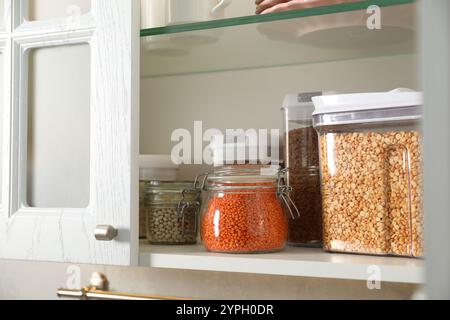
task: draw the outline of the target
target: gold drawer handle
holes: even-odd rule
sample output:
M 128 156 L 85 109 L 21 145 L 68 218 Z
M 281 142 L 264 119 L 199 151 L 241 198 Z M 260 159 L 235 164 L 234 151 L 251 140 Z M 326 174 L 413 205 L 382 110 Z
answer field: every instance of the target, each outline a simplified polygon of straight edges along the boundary
M 149 300 L 191 300 L 189 299 L 177 298 L 173 297 L 155 296 L 148 295 L 132 294 L 118 292 L 114 292 L 108 291 L 109 286 L 109 282 L 107 278 L 103 274 L 99 273 L 94 273 L 91 277 L 90 281 L 90 285 L 81 289 L 57 289 L 57 296 L 60 298 L 71 298 L 83 300 L 126 300 L 130 301 Z

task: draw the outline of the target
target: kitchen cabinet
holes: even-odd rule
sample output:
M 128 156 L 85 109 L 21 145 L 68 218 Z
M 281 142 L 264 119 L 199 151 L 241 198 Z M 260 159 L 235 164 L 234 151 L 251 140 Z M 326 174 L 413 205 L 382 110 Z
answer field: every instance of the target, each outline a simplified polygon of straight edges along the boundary
M 137 190 L 138 119 L 139 61 L 138 57 L 139 5 L 136 1 L 120 0 L 94 0 L 88 13 L 83 13 L 80 7 L 73 7 L 69 17 L 39 19 L 41 15 L 28 20 L 28 8 L 37 1 L 9 1 L 2 1 L 5 14 L 4 26 L 0 36 L 0 49 L 3 63 L 2 118 L 2 191 L 0 215 L 0 258 L 5 259 L 125 265 L 135 264 L 137 255 Z M 46 161 L 58 165 L 59 154 L 53 150 L 59 145 L 54 140 L 70 143 L 75 147 L 79 136 L 84 136 L 83 128 L 89 131 L 86 149 L 89 154 L 86 164 L 88 193 L 80 204 L 37 202 L 30 196 L 29 184 L 34 182 L 37 161 L 46 162 L 42 158 L 45 153 L 52 155 Z M 69 110 L 74 117 L 83 112 L 88 113 L 85 127 L 77 128 L 80 132 L 67 132 L 65 136 L 56 137 L 58 124 L 50 119 L 58 114 L 58 107 L 49 107 L 70 103 L 63 100 L 54 101 L 51 93 L 63 90 L 68 100 L 76 99 L 79 93 L 70 89 L 70 77 L 89 81 L 88 95 L 83 99 L 88 106 L 80 106 L 78 111 Z M 95 237 L 96 226 L 110 226 L 119 232 L 114 241 L 98 241 Z M 43 70 L 36 63 L 51 59 L 58 53 L 69 59 L 55 69 Z M 47 140 L 36 144 L 40 138 L 32 135 L 28 132 L 36 128 L 47 131 Z M 84 59 L 86 64 L 79 71 L 68 67 L 78 59 Z M 45 113 L 39 125 L 34 128 L 37 108 L 41 108 Z M 58 73 L 62 70 L 73 75 L 60 74 L 60 81 L 66 81 L 66 86 L 58 82 Z M 58 172 L 66 178 L 71 175 L 70 168 Z M 62 184 L 57 188 L 66 188 L 64 180 L 54 178 Z M 62 48 L 57 52 L 47 52 L 51 48 Z M 53 84 L 53 88 L 46 86 L 47 81 Z M 72 121 L 62 114 L 61 119 Z M 32 149 L 37 145 L 41 150 Z
M 138 161 L 139 149 L 154 153 L 170 153 L 170 132 L 175 128 L 191 128 L 193 118 L 184 117 L 180 110 L 187 107 L 194 118 L 206 114 L 209 121 L 215 115 L 217 122 L 208 121 L 208 125 L 267 126 L 273 123 L 241 106 L 253 101 L 238 101 L 231 88 L 236 88 L 236 79 L 250 79 L 273 69 L 273 83 L 280 82 L 284 71 L 289 69 L 289 79 L 298 80 L 307 77 L 318 87 L 327 78 L 326 72 L 294 75 L 294 70 L 300 66 L 330 65 L 335 62 L 345 62 L 345 67 L 359 66 L 359 62 L 386 57 L 415 66 L 421 25 L 416 20 L 417 9 L 426 16 L 428 8 L 411 0 L 374 0 L 259 16 L 248 16 L 144 29 L 139 32 L 139 1 L 119 0 L 91 0 L 90 9 L 76 17 L 29 21 L 24 18 L 26 1 L 4 1 L 4 28 L 0 28 L 0 62 L 5 74 L 1 92 L 3 105 L 1 157 L 0 258 L 24 260 L 135 266 L 155 268 L 353 280 L 367 280 L 374 265 L 387 282 L 418 284 L 425 283 L 425 260 L 331 254 L 316 249 L 292 248 L 277 254 L 251 256 L 245 255 L 235 256 L 207 253 L 201 246 L 173 247 L 152 246 L 138 240 Z M 89 201 L 85 209 L 61 208 L 35 208 L 27 205 L 27 86 L 28 54 L 32 49 L 80 44 L 89 43 L 90 52 Z M 204 101 L 202 87 L 192 80 L 194 75 L 205 77 L 199 83 L 205 83 L 210 75 L 224 73 L 229 85 L 223 88 L 222 103 L 226 98 L 231 106 L 226 110 L 210 96 Z M 380 5 L 386 26 L 380 30 L 367 30 L 368 6 Z M 112 226 L 117 232 L 117 237 L 110 241 L 95 240 L 95 228 L 100 225 Z M 240 96 L 258 96 L 257 87 L 244 83 L 238 88 Z M 182 177 L 191 179 L 205 167 L 186 166 Z M 338 75 L 329 74 L 336 84 L 347 75 L 345 71 Z M 277 100 L 281 107 L 282 96 L 275 96 L 273 108 L 278 112 Z M 427 107 L 429 119 L 437 117 L 435 111 Z M 262 90 L 275 92 L 269 83 Z M 179 99 L 185 91 L 189 103 Z M 429 185 L 427 194 L 433 193 L 434 185 Z M 368 73 L 365 78 L 369 80 L 375 75 Z M 440 245 L 448 251 L 448 242 Z M 139 82 L 144 90 L 139 94 Z M 448 185 L 443 190 L 448 193 Z
M 303 79 L 308 78 L 317 85 L 327 86 L 314 89 L 331 90 L 330 83 L 347 82 L 346 77 L 352 78 L 350 69 L 339 73 L 331 67 L 329 72 L 294 74 L 297 67 L 325 65 L 347 61 L 348 68 L 358 68 L 358 61 L 384 57 L 398 57 L 398 61 L 413 61 L 416 54 L 417 37 L 416 6 L 413 1 L 365 1 L 354 3 L 258 16 L 247 16 L 193 23 L 180 24 L 141 30 L 141 86 L 152 93 L 143 92 L 141 102 L 141 150 L 157 153 L 170 153 L 170 133 L 177 128 L 192 128 L 194 120 L 203 120 L 204 127 L 223 129 L 230 128 L 272 128 L 278 124 L 272 118 L 281 118 L 280 108 L 283 97 L 283 85 L 291 90 L 285 77 L 299 84 L 298 90 L 302 90 L 301 85 L 312 85 Z M 355 280 L 367 280 L 372 266 L 376 265 L 384 281 L 415 284 L 423 283 L 425 279 L 424 262 L 420 260 L 332 254 L 326 253 L 319 249 L 307 249 L 291 248 L 278 254 L 250 256 L 238 256 L 208 253 L 202 246 L 184 247 L 172 247 L 152 246 L 141 241 L 139 262 L 141 266 L 172 269 L 230 272 Z M 381 5 L 383 26 L 382 30 L 370 30 L 367 26 L 367 20 L 371 13 L 366 10 L 371 3 Z M 204 168 L 185 168 L 184 178 L 191 179 Z M 263 98 L 270 99 L 274 94 L 279 99 L 269 108 Z M 224 82 L 211 75 L 216 73 L 226 74 Z M 202 78 L 217 82 L 217 91 Z M 367 74 L 361 81 L 371 84 L 371 74 Z M 165 144 L 151 137 L 166 137 Z M 401 77 L 392 76 L 398 82 Z M 180 94 L 167 88 L 175 88 Z M 236 85 L 231 82 L 240 79 Z M 334 78 L 327 83 L 328 78 Z

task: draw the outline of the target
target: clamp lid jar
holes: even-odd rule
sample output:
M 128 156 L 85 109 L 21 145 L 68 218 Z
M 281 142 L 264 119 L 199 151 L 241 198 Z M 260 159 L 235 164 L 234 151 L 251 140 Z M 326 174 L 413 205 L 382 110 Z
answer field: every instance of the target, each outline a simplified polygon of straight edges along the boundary
M 144 203 L 147 219 L 147 239 L 151 244 L 162 245 L 171 245 L 194 244 L 197 242 L 197 235 L 198 229 L 197 224 L 201 201 L 201 190 L 195 188 L 193 182 L 174 182 L 150 181 L 145 188 L 145 198 Z
M 284 183 L 285 172 L 273 167 L 258 165 L 238 165 L 219 168 L 204 177 L 202 189 L 207 193 L 201 220 L 201 235 L 203 243 L 209 251 L 227 253 L 262 253 L 278 251 L 285 247 L 288 231 L 287 216 L 284 209 L 288 208 L 293 216 L 298 212 L 289 197 L 290 189 Z

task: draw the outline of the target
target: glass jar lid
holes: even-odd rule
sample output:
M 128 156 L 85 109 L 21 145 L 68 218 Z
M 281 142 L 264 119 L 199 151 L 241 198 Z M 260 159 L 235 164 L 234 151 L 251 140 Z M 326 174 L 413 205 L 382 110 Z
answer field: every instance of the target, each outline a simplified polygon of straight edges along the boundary
M 182 194 L 185 189 L 191 189 L 195 186 L 193 181 L 148 181 L 145 188 L 145 193 L 150 194 L 170 193 L 177 194 Z
M 195 202 L 199 199 L 201 194 L 201 190 L 196 188 L 194 182 L 186 181 L 175 181 L 171 182 L 163 181 L 148 181 L 145 187 L 144 194 L 144 202 L 146 206 L 159 205 L 178 204 L 182 201 L 183 202 Z
M 234 165 L 232 166 L 226 166 L 218 168 L 204 176 L 204 179 L 202 189 L 206 191 L 213 191 L 241 189 L 272 189 L 278 186 L 280 178 L 280 166 L 248 165 Z

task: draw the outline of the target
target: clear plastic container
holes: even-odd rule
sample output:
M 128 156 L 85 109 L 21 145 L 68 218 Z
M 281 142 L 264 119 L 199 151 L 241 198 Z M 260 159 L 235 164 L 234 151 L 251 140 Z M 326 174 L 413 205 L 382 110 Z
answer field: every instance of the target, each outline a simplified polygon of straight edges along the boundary
M 313 121 L 312 114 L 314 111 L 314 105 L 312 102 L 312 97 L 322 95 L 321 91 L 296 95 L 287 95 L 283 103 L 285 147 L 285 161 L 286 167 L 290 169 L 287 173 L 288 177 L 287 183 L 292 189 L 291 197 L 300 212 L 300 217 L 296 219 L 289 219 L 289 229 L 288 244 L 295 246 L 322 247 L 322 203 L 320 183 L 319 161 L 318 138 L 317 132 L 313 127 Z
M 152 181 L 147 183 L 145 191 L 144 205 L 147 219 L 146 228 L 147 239 L 151 244 L 160 245 L 184 245 L 197 243 L 198 227 L 198 216 L 201 204 L 201 190 L 195 189 L 193 182 L 172 182 Z
M 422 137 L 420 129 L 422 106 L 422 97 L 420 93 L 412 92 L 393 91 L 388 93 L 378 93 L 319 97 L 313 98 L 316 108 L 314 116 L 314 124 L 319 134 L 320 145 L 324 235 L 324 248 L 329 251 L 368 254 L 422 257 L 424 250 L 423 246 Z
M 285 210 L 290 203 L 289 198 L 289 189 L 284 184 L 281 171 L 260 166 L 252 166 L 242 165 L 218 168 L 211 174 L 205 177 L 203 189 L 205 191 L 206 197 L 202 212 L 201 225 L 201 236 L 203 244 L 209 251 L 225 253 L 265 253 L 277 251 L 284 249 L 288 233 L 287 216 Z M 289 207 L 293 215 L 296 208 Z

